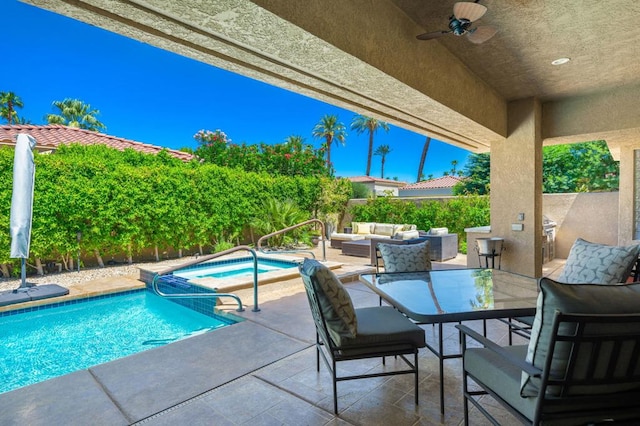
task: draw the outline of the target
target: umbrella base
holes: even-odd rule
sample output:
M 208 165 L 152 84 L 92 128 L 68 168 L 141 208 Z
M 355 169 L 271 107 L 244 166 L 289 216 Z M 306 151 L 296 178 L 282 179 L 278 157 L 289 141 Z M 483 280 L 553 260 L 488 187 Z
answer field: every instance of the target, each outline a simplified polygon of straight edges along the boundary
M 26 288 L 22 287 L 17 289 L 0 292 L 0 306 L 4 306 L 49 298 L 57 297 L 69 294 L 69 290 L 56 284 L 35 285 L 28 283 Z

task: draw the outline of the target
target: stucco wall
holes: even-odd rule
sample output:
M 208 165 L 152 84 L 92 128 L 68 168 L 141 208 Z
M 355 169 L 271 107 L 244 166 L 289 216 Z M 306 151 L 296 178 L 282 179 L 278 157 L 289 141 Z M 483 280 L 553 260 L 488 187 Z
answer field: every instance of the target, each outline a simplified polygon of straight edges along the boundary
M 566 258 L 573 243 L 578 237 L 593 242 L 614 245 L 618 244 L 618 192 L 603 192 L 601 193 L 547 194 L 543 194 L 543 214 L 557 223 L 556 234 L 556 258 Z

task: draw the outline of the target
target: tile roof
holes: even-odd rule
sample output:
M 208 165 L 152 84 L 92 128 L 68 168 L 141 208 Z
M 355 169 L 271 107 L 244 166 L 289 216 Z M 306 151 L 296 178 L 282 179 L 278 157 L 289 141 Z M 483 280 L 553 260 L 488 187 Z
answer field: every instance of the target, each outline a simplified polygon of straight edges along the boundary
M 453 176 L 444 176 L 442 177 L 419 182 L 409 185 L 403 187 L 402 189 L 405 190 L 434 189 L 439 188 L 451 188 L 463 179 Z
M 375 183 L 386 184 L 394 186 L 403 187 L 406 185 L 406 182 L 403 182 L 389 179 L 377 178 L 369 176 L 357 176 L 348 178 L 351 182 L 362 183 Z
M 143 153 L 156 154 L 166 148 L 108 135 L 102 133 L 61 125 L 53 125 L 0 125 L 0 145 L 15 144 L 16 138 L 19 133 L 25 133 L 34 137 L 37 142 L 36 149 L 41 150 L 54 149 L 62 144 L 78 143 L 83 145 L 102 144 L 122 151 L 127 148 L 130 148 Z M 169 154 L 184 161 L 189 161 L 194 158 L 194 155 L 176 150 L 166 149 Z

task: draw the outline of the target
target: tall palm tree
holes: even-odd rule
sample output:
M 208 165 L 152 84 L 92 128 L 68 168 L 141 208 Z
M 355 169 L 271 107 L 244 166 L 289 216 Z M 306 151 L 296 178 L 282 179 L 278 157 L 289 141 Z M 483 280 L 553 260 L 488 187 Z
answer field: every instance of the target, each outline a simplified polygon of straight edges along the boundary
M 370 176 L 373 148 L 374 135 L 378 129 L 382 129 L 387 133 L 389 130 L 389 126 L 386 122 L 378 120 L 374 118 L 358 114 L 353 119 L 351 125 L 351 129 L 356 131 L 359 135 L 368 130 L 369 136 L 368 152 L 367 161 L 366 176 Z
M 0 92 L 0 117 L 5 118 L 10 126 L 14 121 L 20 121 L 16 112 L 14 108 L 21 108 L 24 106 L 22 101 L 20 97 L 13 92 Z
M 334 142 L 344 146 L 347 134 L 345 130 L 345 127 L 342 123 L 338 122 L 338 115 L 324 115 L 321 119 L 315 126 L 312 131 L 312 135 L 316 138 L 325 139 L 325 143 L 327 154 L 327 168 L 331 171 L 331 147 Z
M 384 178 L 384 167 L 386 159 L 386 157 L 392 150 L 389 146 L 389 145 L 384 144 L 379 146 L 378 147 L 374 153 L 374 155 L 382 156 L 381 157 L 381 178 Z
M 72 99 L 68 98 L 61 101 L 54 101 L 53 106 L 59 110 L 59 114 L 47 114 L 45 118 L 49 124 L 61 124 L 93 131 L 105 130 L 106 126 L 95 117 L 100 113 L 98 109 L 91 109 L 91 106 L 78 99 Z
M 431 140 L 432 139 L 428 136 L 427 136 L 424 144 L 419 164 L 416 182 L 420 182 L 422 179 L 424 166 L 425 164 L 427 154 Z
M 456 176 L 457 174 L 457 167 L 458 161 L 456 160 L 452 160 L 451 163 L 452 166 L 451 173 L 452 176 Z

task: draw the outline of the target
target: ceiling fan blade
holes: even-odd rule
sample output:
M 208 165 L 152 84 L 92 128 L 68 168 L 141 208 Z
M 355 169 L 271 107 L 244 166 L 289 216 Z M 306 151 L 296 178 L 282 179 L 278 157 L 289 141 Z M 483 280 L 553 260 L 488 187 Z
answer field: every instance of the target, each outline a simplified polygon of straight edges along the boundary
M 497 32 L 496 28 L 489 26 L 482 26 L 472 29 L 467 32 L 467 37 L 469 41 L 475 44 L 480 44 L 485 42 L 494 36 Z
M 439 31 L 421 34 L 415 37 L 419 40 L 430 40 L 453 32 L 451 31 L 446 31 L 442 30 L 444 31 Z
M 479 19 L 486 13 L 487 9 L 486 7 L 477 3 L 469 2 L 458 2 L 454 4 L 453 13 L 457 20 L 466 20 L 470 22 L 473 22 Z

